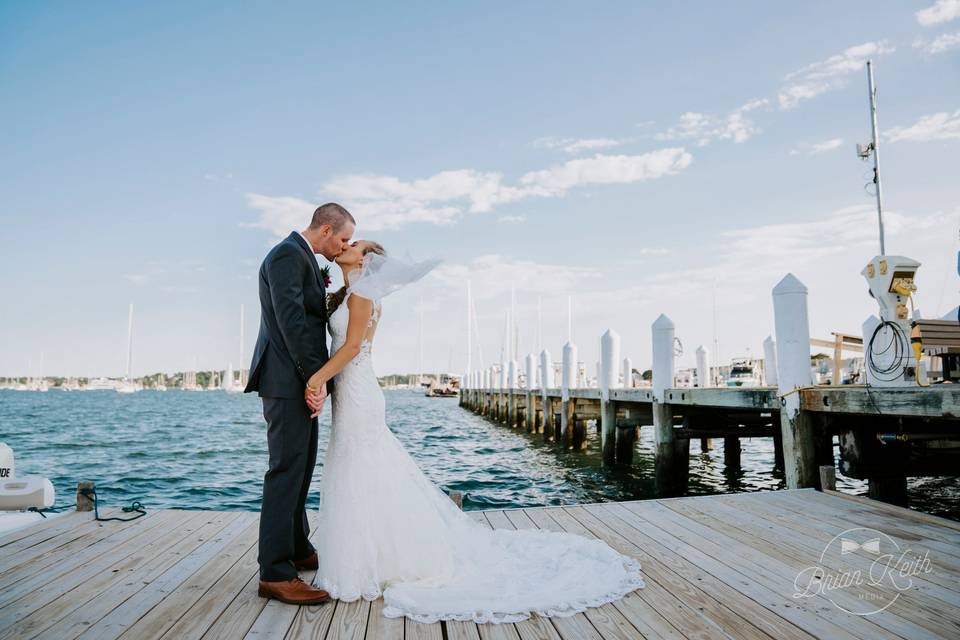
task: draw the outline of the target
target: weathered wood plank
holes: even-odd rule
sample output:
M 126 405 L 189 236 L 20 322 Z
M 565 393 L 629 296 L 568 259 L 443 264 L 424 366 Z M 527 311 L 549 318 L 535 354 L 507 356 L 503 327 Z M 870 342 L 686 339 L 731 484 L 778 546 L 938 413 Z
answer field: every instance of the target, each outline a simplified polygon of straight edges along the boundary
M 248 522 L 245 529 L 216 555 L 169 592 L 163 590 L 170 586 L 156 581 L 141 591 L 138 597 L 154 589 L 159 589 L 161 599 L 145 614 L 128 627 L 118 637 L 130 640 L 136 640 L 140 638 L 159 638 L 180 620 L 199 601 L 201 597 L 227 573 L 241 558 L 250 556 L 258 536 L 258 522 L 251 516 L 252 523 Z M 99 634 L 108 636 L 109 632 Z
M 781 562 L 790 567 L 794 576 L 818 561 L 820 549 L 801 549 L 792 539 L 795 535 L 784 535 L 778 531 L 771 535 L 766 533 L 746 511 L 711 506 L 711 500 L 684 501 L 665 501 L 669 507 L 680 513 L 705 524 L 729 537 Z M 960 627 L 950 624 L 940 616 L 950 615 L 943 609 L 918 606 L 916 602 L 908 603 L 900 597 L 876 617 L 885 628 L 904 638 L 918 638 L 930 633 L 948 636 L 960 632 Z M 863 591 L 879 601 L 885 596 L 881 589 L 864 587 Z M 831 566 L 830 557 L 823 557 L 819 563 L 825 566 Z M 865 559 L 864 572 L 870 571 L 870 561 Z M 849 596 L 850 604 L 856 606 L 855 597 Z M 837 601 L 843 600 L 839 594 L 833 594 Z M 925 601 L 930 606 L 935 600 L 928 598 Z M 739 513 L 735 523 L 729 521 Z M 855 558 L 855 554 L 848 554 L 848 559 Z M 923 618 L 929 618 L 924 624 Z
M 705 609 L 710 606 L 703 597 L 698 599 L 691 586 L 677 579 L 672 579 L 653 566 L 648 555 L 644 568 L 646 587 L 631 594 L 642 600 L 659 613 L 663 618 L 689 638 L 701 638 L 732 637 L 726 629 L 721 616 L 719 621 L 707 615 Z M 602 540 L 619 552 L 640 559 L 637 548 L 607 529 L 597 525 L 574 507 L 566 507 L 560 510 L 551 510 L 551 515 L 559 521 L 564 521 L 568 531 L 578 527 L 581 535 Z M 769 637 L 746 625 L 739 631 L 753 634 L 742 636 L 765 640 Z M 675 593 L 670 591 L 670 587 L 675 588 L 679 585 L 684 585 Z
M 96 522 L 91 518 L 89 522 L 83 522 L 77 525 L 68 533 L 49 538 L 24 550 L 6 552 L 0 548 L 0 590 L 32 573 L 37 573 L 60 560 L 92 544 L 124 527 L 125 523 L 116 523 L 120 526 L 104 526 L 105 523 Z M 105 516 L 120 510 L 111 510 L 103 512 Z M 156 514 L 149 513 L 145 518 Z
M 42 519 L 31 525 L 0 535 L 0 553 L 5 553 L 4 547 L 21 539 L 40 533 L 44 533 L 51 537 L 66 528 L 70 528 L 89 518 L 89 514 L 74 511 L 50 518 Z
M 404 618 L 404 631 L 406 640 L 443 640 L 443 633 L 441 623 L 425 624 L 414 621 L 408 618 Z
M 404 636 L 404 621 L 400 618 L 390 618 L 384 617 L 382 612 L 384 605 L 383 599 L 381 598 L 371 603 L 368 625 L 366 631 L 366 640 L 395 640 Z M 477 640 L 478 636 L 475 630 L 475 625 L 473 625 L 475 634 L 473 637 L 463 636 L 451 636 L 451 640 Z
M 371 610 L 371 603 L 361 598 L 352 602 L 339 602 L 335 610 L 330 624 L 329 637 L 346 640 L 363 640 L 366 633 L 367 625 Z
M 201 529 L 195 539 L 201 544 L 185 543 L 183 552 L 177 548 L 173 564 L 157 575 L 154 571 L 144 579 L 145 586 L 138 586 L 134 594 L 90 627 L 78 637 L 88 640 L 112 640 L 118 637 L 160 603 L 171 593 L 209 563 L 214 562 L 211 575 L 207 573 L 200 583 L 208 583 L 213 576 L 220 577 L 223 563 L 232 564 L 243 552 L 256 530 L 250 523 L 255 520 L 254 514 L 245 512 L 217 531 L 212 523 L 207 530 Z M 230 546 L 237 546 L 241 549 L 232 550 Z M 166 614 L 175 613 L 167 608 Z M 84 611 L 88 610 L 89 604 L 84 606 Z
M 727 567 L 734 568 L 748 579 L 772 589 L 778 596 L 782 615 L 787 603 L 792 603 L 794 608 L 806 610 L 807 615 L 804 619 L 803 628 L 812 631 L 815 623 L 822 620 L 833 627 L 832 633 L 823 634 L 836 637 L 889 638 L 899 637 L 868 620 L 857 619 L 838 609 L 828 600 L 819 594 L 806 603 L 799 603 L 791 596 L 796 572 L 778 558 L 760 554 L 751 548 L 696 521 L 675 512 L 657 501 L 649 501 L 643 505 L 625 504 L 626 508 L 641 516 L 653 526 L 658 527 L 690 546 L 694 546 L 722 559 Z
M 879 557 L 862 549 L 845 554 L 843 568 L 837 565 L 833 556 L 821 557 L 824 549 L 841 531 L 804 514 L 797 513 L 785 517 L 782 511 L 770 512 L 757 501 L 739 499 L 734 501 L 720 500 L 689 502 L 682 506 L 716 518 L 756 538 L 789 552 L 806 567 L 816 561 L 823 566 L 831 566 L 837 570 L 855 568 L 861 570 L 864 574 L 883 566 L 893 567 L 900 555 L 891 553 L 889 557 Z M 936 571 L 911 577 L 912 591 L 898 600 L 896 612 L 905 604 L 899 600 L 915 603 L 904 613 L 910 618 L 914 612 L 926 612 L 933 617 L 960 620 L 956 605 L 960 598 L 960 583 L 956 572 L 948 572 L 936 565 Z M 848 524 L 833 523 L 843 528 Z M 924 550 L 914 548 L 913 553 Z
M 870 388 L 852 385 L 841 389 L 812 387 L 801 389 L 801 409 L 825 413 L 855 414 L 935 418 L 960 418 L 960 385 L 938 385 L 922 388 Z
M 246 588 L 251 579 L 258 572 L 257 555 L 258 549 L 256 544 L 252 544 L 239 560 L 232 566 L 198 598 L 196 602 L 184 611 L 178 620 L 172 621 L 172 626 L 160 637 L 172 640 L 197 640 L 210 630 L 212 626 L 221 615 Z M 246 634 L 247 628 L 243 628 L 242 633 L 237 633 L 234 637 Z M 255 593 L 257 585 L 253 584 L 248 588 Z M 256 605 L 251 602 L 248 606 L 252 608 Z
M 794 603 L 785 588 L 782 579 L 756 580 L 740 571 L 740 559 L 709 544 L 700 544 L 699 540 L 692 539 L 681 531 L 679 536 L 673 534 L 671 522 L 663 525 L 651 518 L 652 514 L 646 509 L 640 511 L 629 509 L 630 503 L 601 505 L 603 509 L 615 515 L 627 524 L 672 552 L 686 559 L 724 584 L 734 589 L 808 633 L 825 638 L 858 638 L 841 627 L 817 616 L 816 612 L 802 603 Z
M 298 607 L 271 599 L 246 637 L 278 639 L 283 638 L 291 640 L 322 640 L 326 638 L 336 610 L 344 603 L 335 600 L 319 605 Z
M 111 583 L 92 593 L 87 593 L 85 588 L 73 590 L 84 601 L 53 625 L 45 629 L 37 638 L 48 638 L 52 640 L 66 640 L 82 636 L 93 637 L 92 629 L 102 629 L 105 636 L 114 637 L 123 631 L 125 621 L 135 622 L 142 610 L 142 599 L 135 597 L 139 592 L 161 577 L 173 566 L 189 560 L 192 552 L 204 545 L 229 529 L 231 538 L 240 531 L 231 529 L 241 523 L 240 513 L 215 512 L 205 521 L 200 521 L 195 529 L 191 531 L 174 530 L 163 542 L 176 541 L 159 551 L 155 550 L 144 557 L 142 562 L 114 574 Z M 44 615 L 49 607 L 45 607 L 39 614 Z M 98 623 L 105 620 L 106 627 Z M 115 634 L 111 633 L 114 628 L 118 629 Z
M 919 520 L 929 524 L 951 528 L 960 531 L 960 522 L 958 522 L 911 509 L 898 506 L 887 503 L 836 491 L 823 491 L 822 493 L 833 498 L 846 500 L 858 503 L 862 506 L 865 504 L 875 509 L 889 512 L 896 516 Z
M 252 576 L 235 596 L 219 614 L 211 625 L 199 636 L 205 640 L 232 640 L 245 637 L 268 603 L 268 599 L 258 596 L 258 590 L 259 573 Z M 179 640 L 177 636 L 168 634 L 165 638 L 172 640 Z
M 188 518 L 184 518 L 183 512 L 165 511 L 152 520 L 143 519 L 113 536 L 87 548 L 43 574 L 21 580 L 0 594 L 0 638 L 8 637 L 11 625 L 16 624 L 19 636 L 34 625 L 40 630 L 55 622 L 107 586 L 122 572 L 144 562 L 151 551 L 165 548 L 174 541 L 169 540 L 169 533 L 178 528 L 188 533 L 198 526 L 195 522 L 209 519 L 210 514 L 196 512 Z M 80 592 L 75 589 L 82 584 L 86 588 Z
M 625 638 L 636 638 L 640 633 L 637 628 L 630 624 L 610 602 L 600 607 L 589 608 L 584 612 L 568 617 L 550 619 L 559 636 L 565 640 L 573 640 Z M 561 527 L 541 509 L 530 509 L 526 510 L 512 510 L 504 512 L 516 528 L 532 528 L 562 531 Z

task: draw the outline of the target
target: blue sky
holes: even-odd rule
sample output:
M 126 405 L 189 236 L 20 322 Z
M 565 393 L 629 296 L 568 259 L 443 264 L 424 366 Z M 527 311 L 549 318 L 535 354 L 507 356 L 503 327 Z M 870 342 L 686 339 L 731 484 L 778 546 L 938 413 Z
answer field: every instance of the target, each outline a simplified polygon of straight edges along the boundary
M 0 165 L 1 254 L 0 375 L 37 373 L 42 352 L 46 375 L 121 375 L 125 364 L 126 305 L 136 305 L 134 373 L 239 365 L 238 313 L 245 304 L 248 355 L 259 320 L 255 274 L 263 255 L 277 238 L 306 223 L 313 205 L 337 199 L 360 218 L 358 236 L 375 238 L 395 252 L 441 257 L 445 264 L 423 282 L 389 298 L 374 356 L 381 373 L 415 370 L 418 358 L 416 306 L 424 298 L 425 368 L 461 371 L 465 365 L 465 282 L 473 282 L 481 337 L 472 364 L 498 359 L 512 282 L 516 291 L 521 355 L 535 348 L 537 299 L 543 308 L 543 343 L 557 358 L 566 335 L 567 295 L 574 295 L 574 338 L 591 372 L 600 333 L 610 326 L 622 335 L 624 353 L 646 367 L 652 321 L 662 312 L 674 318 L 691 363 L 695 345 L 713 343 L 712 300 L 716 290 L 720 359 L 759 352 L 762 339 L 772 331 L 771 287 L 790 270 L 809 286 L 812 333 L 854 332 L 873 308 L 858 270 L 878 251 L 867 164 L 855 159 L 854 144 L 870 139 L 864 60 L 876 60 L 889 252 L 921 260 L 918 302 L 925 316 L 941 315 L 958 303 L 956 265 L 960 219 L 960 0 L 912 2 L 564 3 L 242 3 L 0 3 L 0 117 L 5 129 Z

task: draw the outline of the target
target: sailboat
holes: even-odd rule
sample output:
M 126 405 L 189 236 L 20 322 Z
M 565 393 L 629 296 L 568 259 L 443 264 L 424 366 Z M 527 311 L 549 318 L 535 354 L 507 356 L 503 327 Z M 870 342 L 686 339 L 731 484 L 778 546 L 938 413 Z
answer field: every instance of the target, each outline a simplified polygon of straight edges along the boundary
M 128 341 L 127 364 L 126 373 L 122 382 L 116 388 L 116 392 L 127 394 L 136 392 L 142 390 L 142 387 L 131 378 L 132 360 L 132 350 L 133 338 L 132 334 L 133 326 L 133 314 L 134 310 L 132 302 L 129 306 L 128 321 Z
M 221 388 L 229 393 L 237 393 L 242 391 L 242 387 L 235 380 L 234 370 L 231 362 L 229 362 L 226 372 L 221 384 Z

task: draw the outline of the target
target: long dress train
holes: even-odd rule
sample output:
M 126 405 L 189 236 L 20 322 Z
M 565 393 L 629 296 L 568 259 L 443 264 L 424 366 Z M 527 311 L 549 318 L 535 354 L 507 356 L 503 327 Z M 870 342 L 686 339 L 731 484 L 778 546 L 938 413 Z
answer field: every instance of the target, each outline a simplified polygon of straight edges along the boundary
M 610 602 L 644 586 L 638 563 L 600 541 L 569 533 L 540 530 L 489 530 L 462 512 L 441 489 L 429 481 L 387 426 L 384 398 L 371 362 L 371 342 L 365 339 L 360 353 L 337 376 L 332 399 L 332 426 L 322 472 L 320 518 L 316 539 L 320 567 L 313 583 L 343 601 L 384 597 L 384 616 L 403 617 L 426 623 L 449 619 L 499 623 L 520 621 L 534 614 L 565 617 Z M 329 318 L 334 352 L 345 340 L 348 312 L 345 300 Z M 377 301 L 368 327 L 375 328 L 381 308 Z

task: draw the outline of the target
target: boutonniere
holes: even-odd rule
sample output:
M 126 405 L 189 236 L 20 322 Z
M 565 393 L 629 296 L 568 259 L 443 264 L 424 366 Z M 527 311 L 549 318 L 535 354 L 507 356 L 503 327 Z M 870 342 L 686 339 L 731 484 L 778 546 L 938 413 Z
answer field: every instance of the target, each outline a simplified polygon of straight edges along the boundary
M 321 277 L 324 287 L 329 287 L 331 284 L 330 268 L 328 264 L 327 266 L 323 266 L 320 270 Z

